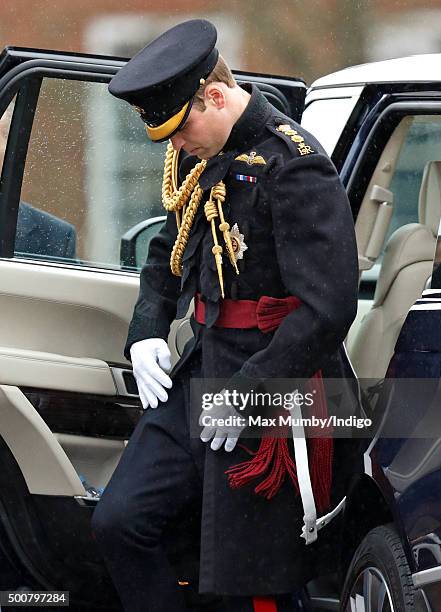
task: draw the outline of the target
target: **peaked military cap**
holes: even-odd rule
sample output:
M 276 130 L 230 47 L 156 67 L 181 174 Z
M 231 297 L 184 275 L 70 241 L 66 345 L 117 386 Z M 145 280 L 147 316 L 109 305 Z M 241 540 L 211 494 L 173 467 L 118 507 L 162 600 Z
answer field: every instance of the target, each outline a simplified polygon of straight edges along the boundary
M 109 85 L 109 92 L 115 96 L 128 102 L 137 109 L 146 125 L 146 130 L 150 138 L 156 142 L 161 142 L 169 138 L 183 126 L 191 109 L 194 96 L 201 84 L 201 80 L 207 77 L 216 65 L 219 53 L 216 48 L 217 32 L 213 24 L 205 20 L 191 20 L 182 23 L 166 31 L 136 54 L 112 79 Z

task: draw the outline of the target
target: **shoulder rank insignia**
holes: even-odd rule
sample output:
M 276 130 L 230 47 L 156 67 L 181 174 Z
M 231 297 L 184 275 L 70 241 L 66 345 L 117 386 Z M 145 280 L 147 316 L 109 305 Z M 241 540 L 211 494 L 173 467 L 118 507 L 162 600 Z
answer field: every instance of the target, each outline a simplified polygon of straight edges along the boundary
M 249 155 L 245 154 L 242 154 L 236 157 L 235 160 L 242 161 L 246 162 L 249 165 L 265 165 L 266 163 L 265 159 L 254 151 L 252 151 Z
M 295 130 L 291 126 L 287 124 L 276 126 L 276 130 L 282 133 L 291 138 L 291 140 L 297 144 L 297 148 L 301 156 L 305 155 L 315 152 L 312 148 L 304 142 L 304 138 Z

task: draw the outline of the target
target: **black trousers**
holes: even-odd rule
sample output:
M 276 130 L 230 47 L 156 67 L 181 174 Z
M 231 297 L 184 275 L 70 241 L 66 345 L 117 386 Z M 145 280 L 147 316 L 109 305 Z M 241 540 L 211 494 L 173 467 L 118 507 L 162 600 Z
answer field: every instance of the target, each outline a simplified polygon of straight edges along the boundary
M 220 612 L 254 612 L 253 598 L 249 597 L 222 597 L 197 594 L 203 468 L 206 446 L 199 440 L 190 440 L 186 411 L 188 378 L 176 376 L 167 402 L 156 409 L 146 410 L 135 429 L 117 467 L 96 508 L 92 518 L 92 529 L 124 608 L 128 612 L 182 612 L 186 610 Z M 297 610 L 292 595 L 278 596 L 277 612 Z

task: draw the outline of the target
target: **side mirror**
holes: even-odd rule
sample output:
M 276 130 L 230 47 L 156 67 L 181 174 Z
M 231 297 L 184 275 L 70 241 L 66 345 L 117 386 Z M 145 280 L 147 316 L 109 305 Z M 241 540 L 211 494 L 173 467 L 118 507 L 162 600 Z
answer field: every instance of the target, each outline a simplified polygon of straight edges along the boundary
M 128 230 L 121 238 L 120 255 L 120 264 L 122 269 L 140 269 L 146 259 L 149 247 L 150 241 L 161 229 L 166 219 L 166 216 L 159 216 L 140 222 Z

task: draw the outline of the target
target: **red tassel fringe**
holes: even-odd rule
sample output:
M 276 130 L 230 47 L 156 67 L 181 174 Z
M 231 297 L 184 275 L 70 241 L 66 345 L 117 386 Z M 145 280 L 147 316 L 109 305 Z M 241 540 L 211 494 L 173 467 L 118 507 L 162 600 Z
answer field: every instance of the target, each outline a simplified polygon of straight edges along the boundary
M 274 438 L 266 437 L 261 440 L 259 448 L 256 452 L 251 451 L 243 445 L 239 445 L 254 457 L 231 467 L 225 472 L 228 477 L 229 486 L 234 489 L 244 486 L 259 477 L 265 476 L 263 480 L 255 487 L 254 492 L 270 500 L 280 489 L 288 473 L 298 495 L 300 493 L 295 462 L 290 455 L 287 438 Z M 309 437 L 307 441 L 311 484 L 317 509 L 320 514 L 330 506 L 330 498 L 332 479 L 333 438 Z M 328 417 L 327 404 L 321 372 L 319 370 L 308 382 L 306 391 L 315 390 L 314 415 L 319 418 L 324 418 Z M 333 430 L 329 428 L 330 436 Z M 322 428 L 319 434 L 323 435 Z
M 234 489 L 242 487 L 263 474 L 270 470 L 266 478 L 259 483 L 254 489 L 255 493 L 261 495 L 269 500 L 278 492 L 284 481 L 287 473 L 288 473 L 294 485 L 299 493 L 299 487 L 297 477 L 295 464 L 289 453 L 287 438 L 263 438 L 257 452 L 247 451 L 254 455 L 252 459 L 233 466 L 225 472 L 228 476 L 229 484 Z

